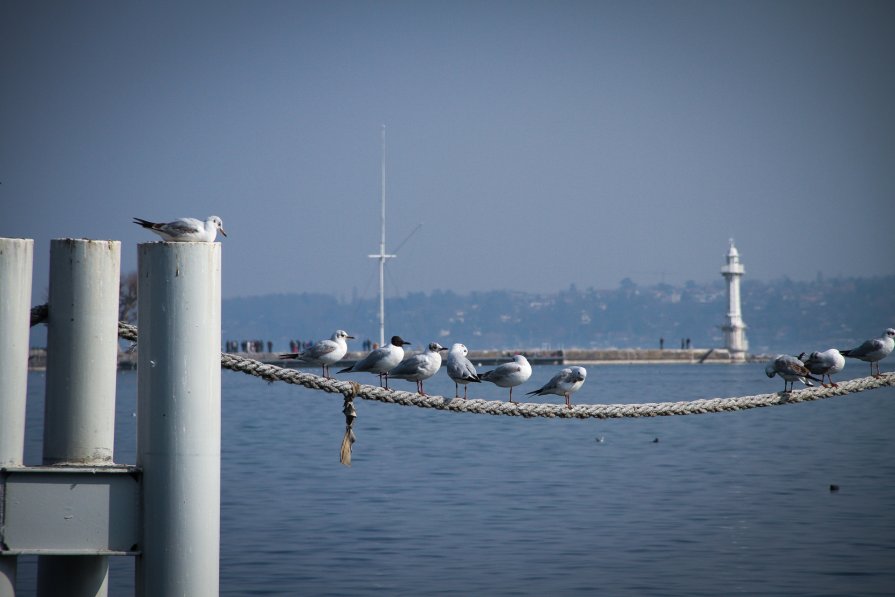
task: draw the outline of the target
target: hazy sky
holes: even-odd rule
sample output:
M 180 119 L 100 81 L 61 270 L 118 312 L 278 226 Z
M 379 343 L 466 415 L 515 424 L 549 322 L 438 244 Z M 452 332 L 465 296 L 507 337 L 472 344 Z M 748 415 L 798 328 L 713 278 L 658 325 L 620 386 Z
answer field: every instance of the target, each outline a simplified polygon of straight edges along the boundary
M 305 290 L 374 297 L 376 264 L 366 256 L 379 250 L 380 126 L 387 125 L 387 246 L 392 249 L 422 224 L 388 266 L 389 294 L 439 289 L 552 291 L 570 286 L 615 288 L 624 276 L 642 283 L 718 280 L 728 237 L 735 237 L 749 277 L 760 278 L 895 274 L 895 3 L 847 1 L 463 2 L 137 2 L 133 1 L 41 2 L 1 0 L 0 16 L 0 236 L 35 238 L 35 302 L 46 292 L 50 238 L 121 239 L 124 271 L 136 269 L 136 243 L 157 238 L 131 223 L 132 216 L 155 220 L 220 215 L 230 236 L 223 239 L 224 297 Z

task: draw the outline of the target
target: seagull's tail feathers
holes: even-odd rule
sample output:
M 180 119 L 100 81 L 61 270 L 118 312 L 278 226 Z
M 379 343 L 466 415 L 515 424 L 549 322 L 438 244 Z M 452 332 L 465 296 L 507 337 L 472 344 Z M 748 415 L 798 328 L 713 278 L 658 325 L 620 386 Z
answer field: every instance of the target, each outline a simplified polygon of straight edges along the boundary
M 133 217 L 133 223 L 140 225 L 145 228 L 152 229 L 156 226 L 156 223 L 144 219 Z
M 279 356 L 280 359 L 295 359 L 299 357 L 299 353 L 281 353 Z
M 845 350 L 839 350 L 839 351 L 842 356 L 849 357 L 851 356 L 851 353 L 853 349 L 849 349 Z
M 350 366 L 337 371 L 337 374 L 349 372 L 353 369 L 353 366 Z

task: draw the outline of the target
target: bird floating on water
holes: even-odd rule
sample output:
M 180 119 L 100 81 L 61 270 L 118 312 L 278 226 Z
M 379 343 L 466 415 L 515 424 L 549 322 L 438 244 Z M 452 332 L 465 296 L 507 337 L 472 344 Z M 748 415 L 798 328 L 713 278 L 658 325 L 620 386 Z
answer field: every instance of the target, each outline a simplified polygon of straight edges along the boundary
M 776 374 L 784 379 L 784 394 L 793 391 L 793 386 L 795 381 L 799 381 L 808 386 L 815 385 L 809 380 L 820 381 L 821 380 L 811 376 L 810 372 L 805 366 L 803 362 L 794 356 L 782 354 L 777 356 L 774 360 L 767 364 L 765 371 L 768 377 L 773 378 Z M 789 389 L 786 388 L 789 383 Z
M 182 218 L 166 223 L 158 223 L 134 217 L 133 222 L 156 233 L 164 240 L 170 242 L 214 242 L 219 230 L 223 236 L 227 236 L 220 217 L 211 215 L 204 222 L 195 218 Z
M 321 365 L 322 369 L 323 377 L 329 378 L 329 366 L 341 360 L 347 352 L 347 344 L 346 339 L 355 339 L 343 330 L 338 330 L 327 340 L 321 340 L 306 350 L 296 353 L 284 353 L 279 356 L 283 359 L 294 359 L 305 362 Z
M 881 375 L 879 365 L 879 361 L 886 357 L 892 352 L 895 347 L 895 329 L 889 328 L 885 330 L 880 338 L 872 339 L 866 341 L 859 346 L 853 349 L 839 351 L 843 356 L 858 359 L 870 363 L 871 376 L 879 378 Z M 874 369 L 874 362 L 876 365 L 876 374 L 873 373 Z
M 403 379 L 416 382 L 418 394 L 425 396 L 423 381 L 435 375 L 441 367 L 442 359 L 440 351 L 447 349 L 436 342 L 431 342 L 425 352 L 413 355 L 405 359 L 387 373 L 391 378 Z
M 830 387 L 839 387 L 832 379 L 832 374 L 836 374 L 842 371 L 845 365 L 845 360 L 841 353 L 835 347 L 822 352 L 812 352 L 804 363 L 805 367 L 813 374 L 820 375 L 822 385 L 827 388 L 827 384 L 823 382 L 825 376 L 829 378 Z
M 367 372 L 380 375 L 380 386 L 388 390 L 388 373 L 403 360 L 404 356 L 403 346 L 412 344 L 398 336 L 393 336 L 388 344 L 372 351 L 352 366 L 341 369 L 336 373 L 348 373 Z
M 586 379 L 587 373 L 585 367 L 574 366 L 573 367 L 565 368 L 554 375 L 545 385 L 538 389 L 527 393 L 526 395 L 540 395 L 552 394 L 563 396 L 567 407 L 571 409 L 571 394 L 579 390 L 582 386 Z
M 512 362 L 502 364 L 492 370 L 479 374 L 480 379 L 493 383 L 498 386 L 504 388 L 509 388 L 509 401 L 514 402 L 512 398 L 512 389 L 528 380 L 532 374 L 532 370 L 531 366 L 524 355 L 518 354 L 513 357 Z
M 463 398 L 467 399 L 467 389 L 469 383 L 480 383 L 481 379 L 477 373 L 475 367 L 467 358 L 468 350 L 466 346 L 460 343 L 454 343 L 448 353 L 447 362 L 447 371 L 448 375 L 455 383 L 455 398 L 459 398 L 459 384 L 464 384 L 464 394 Z

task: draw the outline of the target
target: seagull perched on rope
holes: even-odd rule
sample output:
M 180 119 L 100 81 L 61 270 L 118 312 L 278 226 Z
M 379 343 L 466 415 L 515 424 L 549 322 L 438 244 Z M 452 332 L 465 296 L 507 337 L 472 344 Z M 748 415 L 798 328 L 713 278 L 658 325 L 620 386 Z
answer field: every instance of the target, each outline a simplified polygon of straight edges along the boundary
M 345 373 L 368 372 L 379 375 L 382 388 L 384 378 L 384 388 L 388 390 L 388 377 L 389 371 L 399 364 L 404 359 L 404 351 L 403 346 L 412 344 L 398 336 L 393 336 L 389 344 L 372 351 L 352 366 L 341 369 L 336 373 Z
M 803 362 L 794 356 L 782 354 L 778 356 L 766 366 L 765 371 L 768 377 L 773 378 L 776 374 L 784 379 L 784 394 L 793 391 L 793 386 L 795 381 L 799 381 L 807 386 L 813 386 L 810 380 L 821 382 L 822 380 L 811 376 L 810 372 L 805 366 Z M 789 383 L 789 389 L 786 388 Z
M 804 363 L 805 367 L 813 374 L 820 375 L 823 387 L 827 387 L 827 384 L 823 382 L 825 376 L 829 378 L 830 383 L 830 387 L 839 387 L 832 379 L 832 375 L 841 372 L 845 365 L 845 360 L 841 353 L 835 347 L 822 352 L 812 352 Z M 804 353 L 798 357 L 801 359 Z
M 538 389 L 527 393 L 526 395 L 535 395 L 542 396 L 548 394 L 553 394 L 565 397 L 566 406 L 571 409 L 571 394 L 579 390 L 582 386 L 586 379 L 587 373 L 585 367 L 574 366 L 573 367 L 565 368 L 554 375 L 545 385 Z
M 846 357 L 855 358 L 870 363 L 870 367 L 871 375 L 877 378 L 881 377 L 879 365 L 879 361 L 886 357 L 892 352 L 895 347 L 895 329 L 889 328 L 885 330 L 880 338 L 872 339 L 866 341 L 856 348 L 848 350 L 840 350 L 841 354 Z M 873 373 L 874 369 L 874 363 L 876 363 L 876 374 Z
M 524 355 L 518 354 L 513 357 L 512 362 L 502 364 L 490 371 L 484 372 L 479 375 L 482 380 L 490 382 L 502 388 L 509 388 L 509 401 L 513 403 L 512 394 L 513 387 L 520 385 L 529 379 L 532 373 L 532 368 Z
M 227 236 L 220 217 L 211 215 L 204 222 L 194 218 L 182 218 L 166 223 L 158 223 L 134 217 L 133 222 L 158 234 L 162 239 L 168 242 L 214 242 L 219 230 L 223 236 Z
M 415 381 L 417 385 L 417 390 L 420 395 L 426 396 L 423 387 L 423 381 L 435 375 L 441 367 L 442 359 L 440 351 L 447 349 L 436 342 L 432 342 L 428 346 L 425 352 L 413 355 L 405 359 L 390 371 L 388 375 L 393 378 Z
M 355 339 L 343 330 L 336 330 L 329 340 L 321 340 L 306 350 L 296 353 L 284 353 L 279 356 L 283 359 L 295 359 L 304 362 L 321 365 L 322 369 L 323 377 L 329 378 L 329 366 L 341 360 L 347 352 L 347 346 L 346 339 Z
M 459 398 L 459 384 L 464 384 L 464 394 L 463 398 L 467 399 L 467 389 L 469 383 L 480 383 L 481 379 L 477 373 L 475 367 L 467 358 L 468 350 L 466 346 L 460 343 L 454 343 L 448 353 L 447 362 L 447 371 L 448 375 L 455 383 L 455 398 Z

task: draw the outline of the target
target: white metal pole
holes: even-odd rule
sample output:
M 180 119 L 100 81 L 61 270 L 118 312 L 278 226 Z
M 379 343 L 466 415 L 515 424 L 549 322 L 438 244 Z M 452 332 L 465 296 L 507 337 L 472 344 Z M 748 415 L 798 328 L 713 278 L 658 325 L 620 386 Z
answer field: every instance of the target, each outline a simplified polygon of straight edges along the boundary
M 137 463 L 143 470 L 143 542 L 136 566 L 137 595 L 149 597 L 164 595 L 217 596 L 219 587 L 220 481 L 220 421 L 221 255 L 219 243 L 156 243 L 138 244 L 139 305 L 138 378 L 138 430 Z
M 33 253 L 33 240 L 0 238 L 0 467 L 22 466 L 23 461 L 27 384 Z M 0 597 L 14 597 L 18 559 L 13 556 L 0 556 Z
M 110 465 L 113 461 L 116 375 L 117 371 L 119 278 L 120 274 L 120 242 L 82 239 L 53 239 L 51 243 L 46 387 L 43 453 L 43 464 Z M 108 560 L 106 556 L 40 556 L 38 573 L 38 595 L 103 596 L 107 594 Z

